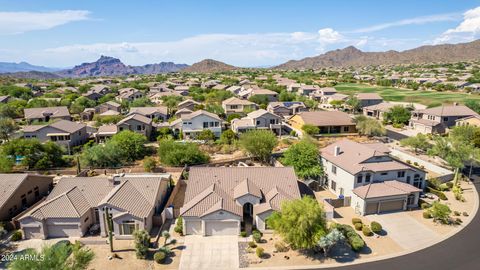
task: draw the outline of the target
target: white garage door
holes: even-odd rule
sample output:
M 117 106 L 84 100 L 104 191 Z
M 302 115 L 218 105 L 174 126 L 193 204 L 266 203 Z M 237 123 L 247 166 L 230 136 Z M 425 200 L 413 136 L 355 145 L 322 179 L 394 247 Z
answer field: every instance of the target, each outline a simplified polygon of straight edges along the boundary
M 41 231 L 40 226 L 36 227 L 23 227 L 24 235 L 25 239 L 41 239 L 43 238 L 43 234 Z
M 57 237 L 77 237 L 81 236 L 80 233 L 79 226 L 77 225 L 48 225 L 48 236 L 52 238 Z
M 239 227 L 238 222 L 234 221 L 206 221 L 206 235 L 235 235 L 239 234 Z
M 184 220 L 185 224 L 186 232 L 187 235 L 200 235 L 202 234 L 202 230 L 201 221 L 188 221 Z

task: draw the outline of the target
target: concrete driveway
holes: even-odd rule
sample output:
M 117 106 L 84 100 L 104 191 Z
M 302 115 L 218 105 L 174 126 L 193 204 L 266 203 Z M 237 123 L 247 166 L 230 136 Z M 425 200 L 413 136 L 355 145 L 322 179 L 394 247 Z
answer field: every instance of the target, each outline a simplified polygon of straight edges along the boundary
M 387 233 L 389 237 L 402 247 L 405 249 L 411 249 L 421 247 L 433 242 L 441 236 L 405 212 L 396 212 L 394 213 L 390 213 L 375 215 L 371 215 L 367 216 L 369 220 L 379 222 Z
M 206 237 L 200 236 L 195 236 L 186 236 L 184 244 L 185 248 L 182 252 L 179 269 L 182 270 L 192 270 L 207 269 L 216 270 L 239 269 L 239 263 L 238 236 L 210 236 Z

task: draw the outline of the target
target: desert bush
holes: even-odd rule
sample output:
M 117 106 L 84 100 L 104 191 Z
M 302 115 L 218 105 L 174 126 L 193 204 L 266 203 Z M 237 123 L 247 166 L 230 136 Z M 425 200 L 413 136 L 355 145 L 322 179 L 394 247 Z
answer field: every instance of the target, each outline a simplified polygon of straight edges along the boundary
M 154 261 L 159 264 L 163 263 L 164 259 L 165 261 L 166 255 L 163 251 L 157 251 L 154 255 Z
M 256 243 L 260 243 L 261 242 L 262 234 L 258 231 L 254 231 L 252 234 L 252 236 L 253 238 Z
M 372 231 L 369 226 L 365 225 L 364 225 L 362 229 L 363 234 L 366 236 L 371 236 L 373 235 Z
M 362 225 L 362 220 L 359 218 L 352 218 L 352 224 L 354 225 L 358 223 L 361 223 Z
M 264 249 L 261 247 L 257 247 L 256 249 L 256 253 L 257 257 L 262 258 L 264 255 Z
M 425 202 L 420 204 L 421 208 L 422 209 L 427 209 L 431 207 L 431 204 Z
M 441 200 L 448 200 L 447 196 L 442 192 L 438 190 L 434 189 L 430 187 L 427 187 L 427 190 L 431 193 L 435 195 Z
M 23 235 L 22 231 L 18 230 L 16 230 L 11 236 L 10 240 L 13 241 L 18 241 L 22 240 Z
M 177 220 L 176 227 L 175 225 L 174 230 L 175 232 L 181 234 L 179 235 L 183 235 L 183 218 L 179 217 Z
M 274 245 L 276 252 L 287 252 L 289 248 L 288 248 L 284 242 L 276 242 Z
M 256 248 L 257 246 L 255 242 L 253 241 L 249 241 L 248 244 L 249 247 L 252 248 Z
M 382 227 L 381 224 L 375 221 L 372 221 L 370 225 L 371 229 L 373 232 L 378 234 L 379 233 L 382 231 Z
M 245 231 L 241 231 L 240 234 L 241 237 L 247 237 L 247 233 Z
M 426 211 L 422 213 L 423 217 L 423 218 L 428 219 L 432 218 L 431 214 L 428 212 Z
M 357 231 L 358 231 L 362 230 L 363 226 L 363 224 L 361 223 L 355 223 L 354 226 Z
M 462 214 L 458 211 L 454 211 L 453 213 L 455 216 L 459 216 Z

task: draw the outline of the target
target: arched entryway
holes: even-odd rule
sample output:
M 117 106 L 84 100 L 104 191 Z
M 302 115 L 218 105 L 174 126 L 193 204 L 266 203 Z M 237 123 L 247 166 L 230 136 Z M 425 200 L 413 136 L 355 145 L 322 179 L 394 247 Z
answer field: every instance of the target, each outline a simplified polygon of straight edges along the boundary
M 253 206 L 252 204 L 247 202 L 243 206 L 243 224 L 242 228 L 249 236 L 252 232 L 253 226 Z

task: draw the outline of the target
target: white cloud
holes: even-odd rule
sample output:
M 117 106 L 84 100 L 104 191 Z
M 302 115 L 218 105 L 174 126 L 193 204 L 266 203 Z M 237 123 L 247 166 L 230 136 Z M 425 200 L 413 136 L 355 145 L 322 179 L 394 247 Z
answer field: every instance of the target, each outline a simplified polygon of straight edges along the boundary
M 389 28 L 408 25 L 417 25 L 429 23 L 449 21 L 455 21 L 459 19 L 459 14 L 455 13 L 450 13 L 448 14 L 440 14 L 427 16 L 423 16 L 412 18 L 391 22 L 375 25 L 350 31 L 352 33 L 367 33 L 374 32 L 382 30 Z
M 313 55 L 317 53 L 316 48 L 322 48 L 336 44 L 341 45 L 344 41 L 343 36 L 333 29 L 327 28 L 314 32 L 270 33 L 240 34 L 208 34 L 194 36 L 174 41 L 160 42 L 132 42 L 110 43 L 80 44 L 45 49 L 31 56 L 38 62 L 42 62 L 49 58 L 59 59 L 61 65 L 71 65 L 87 59 L 94 60 L 100 55 L 107 55 L 119 58 L 126 63 L 133 65 L 138 65 L 155 62 L 166 61 L 173 61 L 179 63 L 192 63 L 207 58 L 211 58 L 241 66 L 255 66 L 272 64 L 292 59 L 296 59 Z
M 18 34 L 31 31 L 40 30 L 46 30 L 65 24 L 76 21 L 88 20 L 90 12 L 85 10 L 58 10 L 60 11 L 37 12 L 0 12 L 0 35 L 5 35 Z
M 467 11 L 463 14 L 463 20 L 456 28 L 449 29 L 433 40 L 432 44 L 437 44 L 451 42 L 466 42 L 471 41 L 479 37 L 480 31 L 480 7 L 475 8 Z

